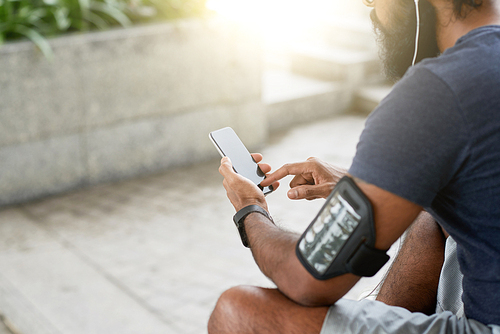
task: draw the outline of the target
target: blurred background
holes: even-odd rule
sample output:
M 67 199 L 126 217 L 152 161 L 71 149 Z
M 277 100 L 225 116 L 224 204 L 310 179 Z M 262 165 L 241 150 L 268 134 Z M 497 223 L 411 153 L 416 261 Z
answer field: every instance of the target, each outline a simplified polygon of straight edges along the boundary
M 254 284 L 273 287 L 253 262 L 250 251 L 242 247 L 231 218 L 234 210 L 226 198 L 218 168 L 219 156 L 208 138 L 208 132 L 231 125 L 251 151 L 260 151 L 273 167 L 314 156 L 348 168 L 367 115 L 392 88 L 383 78 L 367 9 L 358 1 L 320 0 L 303 1 L 265 0 L 0 0 L 0 333 L 205 333 L 207 319 L 221 292 L 237 284 Z M 287 181 L 268 198 L 271 214 L 282 227 L 301 232 L 315 216 L 323 201 L 293 202 L 286 198 Z M 379 282 L 383 273 L 361 283 L 347 297 L 356 299 L 369 293 Z

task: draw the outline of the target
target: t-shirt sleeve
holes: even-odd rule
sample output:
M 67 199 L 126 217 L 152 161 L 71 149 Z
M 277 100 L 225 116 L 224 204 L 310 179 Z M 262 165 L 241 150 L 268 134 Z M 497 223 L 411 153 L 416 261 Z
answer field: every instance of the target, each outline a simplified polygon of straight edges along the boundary
M 424 207 L 429 207 L 438 192 L 453 178 L 465 158 L 467 147 L 467 127 L 457 99 L 450 87 L 434 73 L 423 67 L 415 67 L 408 72 L 368 118 L 357 146 L 357 152 L 348 173 L 352 175 Z

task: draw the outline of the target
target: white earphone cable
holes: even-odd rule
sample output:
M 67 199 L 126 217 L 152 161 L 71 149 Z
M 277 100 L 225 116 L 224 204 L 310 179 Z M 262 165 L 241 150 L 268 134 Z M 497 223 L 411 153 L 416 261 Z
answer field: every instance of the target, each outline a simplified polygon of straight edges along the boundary
M 418 51 L 418 47 L 420 28 L 420 24 L 419 5 L 419 0 L 414 0 L 416 12 L 416 26 L 417 24 L 416 30 L 415 45 L 415 49 L 412 64 L 412 66 L 415 65 L 416 60 Z

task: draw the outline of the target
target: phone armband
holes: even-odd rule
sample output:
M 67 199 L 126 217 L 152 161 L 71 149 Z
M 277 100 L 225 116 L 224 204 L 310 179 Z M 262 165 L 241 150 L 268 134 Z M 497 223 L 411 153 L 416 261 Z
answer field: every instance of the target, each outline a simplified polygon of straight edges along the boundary
M 369 200 L 350 177 L 345 176 L 337 184 L 316 217 L 301 236 L 296 247 L 296 254 L 303 265 L 314 277 L 320 280 L 324 280 L 347 273 L 369 277 L 375 275 L 378 271 L 389 259 L 386 251 L 375 249 L 375 231 L 372 207 Z

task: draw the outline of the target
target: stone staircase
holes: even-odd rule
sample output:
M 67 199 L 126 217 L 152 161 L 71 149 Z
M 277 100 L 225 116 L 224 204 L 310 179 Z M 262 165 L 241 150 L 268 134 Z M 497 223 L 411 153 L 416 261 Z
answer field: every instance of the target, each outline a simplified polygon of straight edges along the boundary
M 354 49 L 350 47 L 315 44 L 316 45 L 301 45 L 293 50 L 291 64 L 291 70 L 296 73 L 322 80 L 335 81 L 342 81 L 350 85 L 356 84 L 365 78 L 379 72 L 379 63 L 377 55 L 371 50 Z
M 291 71 L 282 69 L 270 69 L 264 72 L 263 83 L 263 101 L 266 107 L 268 122 L 271 131 L 279 130 L 283 130 L 295 125 L 341 113 L 350 105 L 349 95 L 339 82 L 333 81 L 324 81 L 296 74 Z
M 392 89 L 392 85 L 388 83 L 382 83 L 366 85 L 356 90 L 355 94 L 353 98 L 353 103 L 351 107 L 352 110 L 363 113 L 368 113 L 375 109 L 382 99 L 389 94 Z
M 271 57 L 263 77 L 263 101 L 267 109 L 268 122 L 271 130 L 281 130 L 297 124 L 324 118 L 337 114 L 349 112 L 369 114 L 389 92 L 391 88 L 381 73 L 381 67 L 370 23 L 366 20 L 338 20 L 317 32 L 315 41 L 295 45 L 286 53 L 281 54 L 281 63 L 275 56 Z

